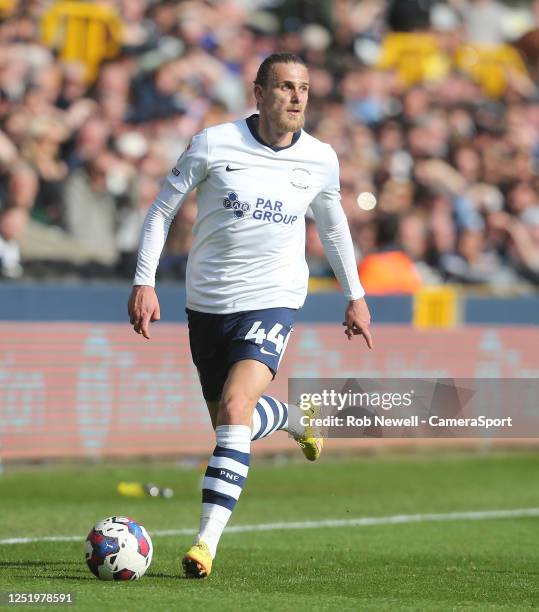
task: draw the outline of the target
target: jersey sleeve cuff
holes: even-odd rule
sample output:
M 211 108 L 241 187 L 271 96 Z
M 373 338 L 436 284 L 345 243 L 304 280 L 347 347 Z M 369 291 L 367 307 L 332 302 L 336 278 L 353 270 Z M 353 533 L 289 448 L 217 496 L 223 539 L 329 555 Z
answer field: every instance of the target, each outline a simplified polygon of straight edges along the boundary
M 350 301 L 352 301 L 360 299 L 364 297 L 365 296 L 365 292 L 363 288 L 361 286 L 361 288 L 353 293 L 349 294 L 348 293 L 345 297 Z
M 155 287 L 155 280 L 149 280 L 146 278 L 138 277 L 136 275 L 133 281 L 133 286 L 140 286 L 140 285 L 144 286 L 148 286 Z

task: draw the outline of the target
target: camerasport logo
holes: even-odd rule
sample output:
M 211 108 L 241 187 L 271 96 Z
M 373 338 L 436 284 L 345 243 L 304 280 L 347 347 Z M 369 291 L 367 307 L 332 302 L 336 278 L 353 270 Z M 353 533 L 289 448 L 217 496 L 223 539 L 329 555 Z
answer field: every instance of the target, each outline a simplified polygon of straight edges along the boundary
M 228 192 L 227 197 L 224 198 L 222 204 L 224 208 L 233 212 L 234 217 L 239 219 L 244 217 L 246 213 L 250 211 L 250 204 L 244 201 L 240 201 L 237 193 L 233 192 Z

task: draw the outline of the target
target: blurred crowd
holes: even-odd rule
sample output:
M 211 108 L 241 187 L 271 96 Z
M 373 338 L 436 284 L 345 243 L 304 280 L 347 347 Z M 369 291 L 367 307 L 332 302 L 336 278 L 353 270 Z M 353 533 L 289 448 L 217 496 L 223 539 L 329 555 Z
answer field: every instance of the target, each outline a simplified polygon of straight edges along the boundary
M 274 50 L 300 54 L 310 68 L 311 84 L 306 129 L 335 148 L 340 159 L 342 201 L 352 231 L 362 281 L 370 293 L 413 292 L 420 287 L 450 282 L 485 286 L 497 292 L 539 286 L 539 37 L 539 2 L 505 5 L 495 0 L 387 0 L 104 0 L 98 3 L 36 0 L 0 0 L 0 278 L 61 276 L 95 278 L 132 277 L 142 222 L 162 180 L 195 133 L 208 126 L 254 113 L 252 85 L 259 63 Z M 197 204 L 192 194 L 180 210 L 171 229 L 158 273 L 164 278 L 183 278 Z M 307 257 L 312 275 L 333 281 L 313 220 L 307 220 Z M 374 192 L 378 205 L 367 210 L 358 194 Z M 72 5 L 97 25 L 91 35 Z M 78 29 L 69 34 L 69 23 L 78 20 Z

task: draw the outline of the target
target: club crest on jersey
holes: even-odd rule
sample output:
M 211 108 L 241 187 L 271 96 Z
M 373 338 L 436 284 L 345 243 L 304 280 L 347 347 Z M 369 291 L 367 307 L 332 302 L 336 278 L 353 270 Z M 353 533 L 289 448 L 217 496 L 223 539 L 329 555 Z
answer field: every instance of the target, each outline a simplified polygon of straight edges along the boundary
M 228 210 L 232 210 L 234 217 L 239 218 L 243 218 L 250 209 L 250 204 L 247 202 L 243 202 L 239 200 L 237 193 L 233 192 L 228 192 L 227 197 L 224 198 L 222 204 L 224 208 Z
M 293 168 L 290 182 L 293 186 L 302 190 L 310 188 L 310 173 L 308 170 L 301 168 Z

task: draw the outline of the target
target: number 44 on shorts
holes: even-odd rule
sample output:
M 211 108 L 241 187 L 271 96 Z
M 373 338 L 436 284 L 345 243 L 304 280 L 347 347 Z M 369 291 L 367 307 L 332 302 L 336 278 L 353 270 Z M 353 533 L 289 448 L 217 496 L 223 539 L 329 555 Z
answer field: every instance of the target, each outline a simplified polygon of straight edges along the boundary
M 274 344 L 276 353 L 280 354 L 283 348 L 285 341 L 285 337 L 279 332 L 283 329 L 283 325 L 276 323 L 267 334 L 265 329 L 261 327 L 262 321 L 255 321 L 245 337 L 246 340 L 253 340 L 257 344 L 262 345 L 265 340 Z

